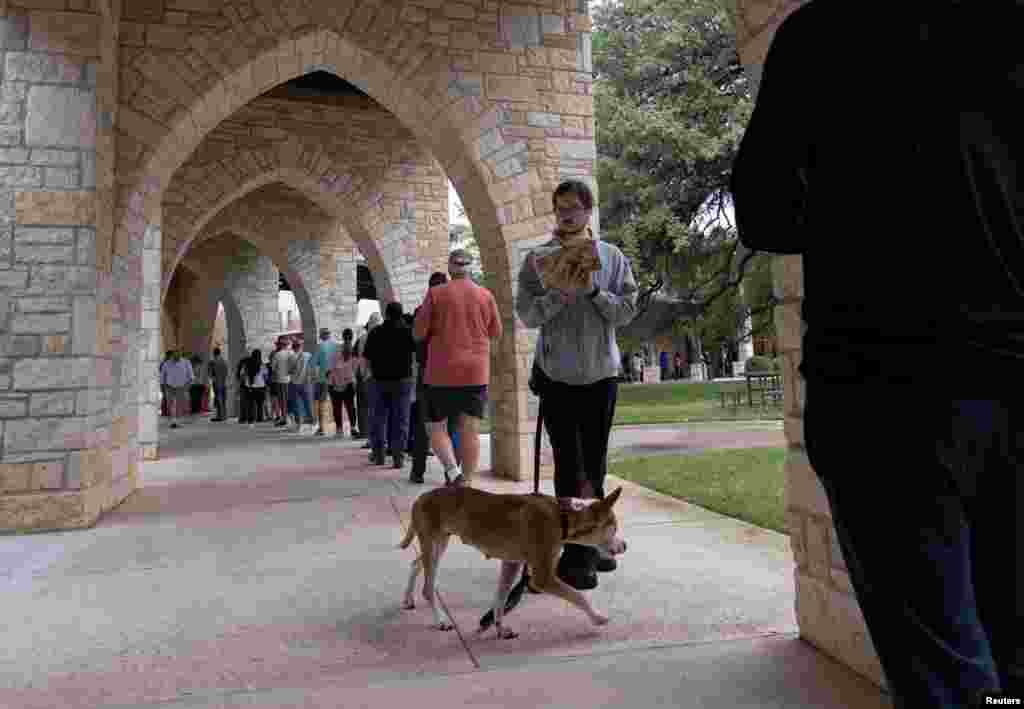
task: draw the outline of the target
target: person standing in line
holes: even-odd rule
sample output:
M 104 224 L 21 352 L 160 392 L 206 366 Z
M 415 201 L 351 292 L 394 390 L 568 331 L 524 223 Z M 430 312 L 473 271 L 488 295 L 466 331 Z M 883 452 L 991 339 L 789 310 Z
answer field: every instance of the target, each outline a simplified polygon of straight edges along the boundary
M 317 426 L 314 435 L 321 436 L 325 435 L 325 424 L 326 410 L 329 398 L 329 391 L 328 376 L 334 365 L 338 352 L 338 343 L 332 338 L 330 328 L 322 327 L 320 331 L 320 340 L 316 360 L 317 379 L 314 388 L 314 399 L 316 410 L 315 414 Z
M 412 420 L 415 428 L 414 443 L 411 453 L 412 459 L 411 483 L 423 484 L 426 470 L 426 460 L 431 450 L 431 436 L 428 428 L 425 377 L 428 359 L 427 342 L 421 339 L 417 344 L 417 368 L 416 401 L 413 407 Z M 459 445 L 457 416 L 448 419 L 447 429 L 453 447 L 456 463 L 461 465 L 461 455 Z M 434 272 L 429 278 L 427 287 L 432 288 L 448 283 L 448 275 L 442 272 Z M 415 320 L 422 306 L 418 306 L 413 313 L 413 327 L 415 327 Z
M 661 350 L 659 357 L 659 364 L 661 379 L 661 381 L 668 381 L 670 377 L 669 360 L 669 353 L 665 350 Z
M 272 385 L 271 394 L 276 401 L 277 411 L 277 418 L 274 425 L 281 428 L 287 425 L 289 412 L 290 374 L 293 366 L 294 356 L 288 347 L 288 340 L 281 336 L 276 342 L 276 348 L 272 356 L 270 364 L 272 379 Z
M 213 383 L 215 404 L 215 417 L 211 420 L 215 422 L 225 422 L 227 417 L 226 400 L 226 391 L 228 375 L 228 366 L 222 356 L 221 348 L 217 347 L 213 351 L 213 357 L 209 364 L 209 375 Z
M 373 377 L 374 397 L 371 437 L 374 447 L 371 453 L 371 462 L 380 465 L 386 464 L 385 453 L 392 456 L 394 468 L 399 469 L 403 466 L 409 423 L 409 415 L 414 385 L 412 363 L 416 350 L 411 330 L 404 324 L 402 303 L 390 302 L 385 309 L 385 322 L 370 333 L 365 346 L 364 356 L 369 362 Z
M 357 358 L 356 370 L 357 400 L 360 433 L 368 438 L 363 448 L 373 450 L 373 428 L 372 424 L 373 416 L 374 391 L 371 368 L 364 354 L 365 344 L 370 332 L 381 323 L 380 313 L 372 313 L 367 321 L 364 332 L 356 342 L 355 347 L 355 354 Z
M 202 358 L 197 354 L 193 354 L 189 361 L 193 371 L 193 380 L 190 386 L 190 422 L 194 422 L 201 412 L 202 406 L 202 399 L 204 392 L 209 386 L 208 372 L 207 368 L 203 366 Z
M 251 355 L 246 355 L 239 360 L 236 366 L 235 375 L 238 386 L 239 399 L 238 402 L 238 424 L 245 424 L 249 422 L 248 418 L 250 411 L 250 390 L 248 382 L 247 369 L 247 365 Z
M 344 436 L 343 415 L 343 408 L 347 412 L 351 434 L 354 439 L 358 437 L 355 401 L 355 370 L 356 360 L 351 342 L 343 342 L 337 355 L 334 359 L 334 365 L 328 374 L 328 380 L 334 419 L 336 423 L 336 438 Z
M 358 382 L 356 377 L 353 383 L 353 397 L 352 402 L 354 407 L 356 407 L 357 415 L 350 420 L 350 430 L 352 439 L 359 439 L 366 437 L 366 432 L 360 427 L 360 423 L 358 419 L 358 408 L 356 403 L 358 394 Z M 350 352 L 354 377 L 357 373 L 358 357 L 355 350 L 354 333 L 351 328 L 345 328 L 342 332 L 342 348 L 347 346 Z
M 162 372 L 162 384 L 167 387 L 169 398 L 169 410 L 172 421 L 170 427 L 178 428 L 177 418 L 185 415 L 189 402 L 189 390 L 194 378 L 192 368 L 188 360 L 181 357 L 179 352 L 175 349 L 170 360 L 165 363 Z
M 541 394 L 545 425 L 554 454 L 556 496 L 560 498 L 603 498 L 607 463 L 607 448 L 617 400 L 621 355 L 616 342 L 616 328 L 627 325 L 635 315 L 637 287 L 628 259 L 616 246 L 597 240 L 600 270 L 592 273 L 588 284 L 580 290 L 563 291 L 546 285 L 538 270 L 536 249 L 528 255 L 519 273 L 516 310 L 526 327 L 541 328 L 535 352 L 532 378 Z M 543 254 L 587 238 L 594 202 L 590 188 L 582 181 L 570 180 L 560 184 L 553 193 L 553 207 L 558 222 L 552 240 L 538 248 Z M 597 587 L 597 571 L 615 570 L 615 559 L 600 556 L 595 548 L 567 543 L 558 564 L 558 577 L 575 588 L 585 590 Z
M 455 484 L 471 484 L 479 462 L 479 424 L 486 414 L 487 394 L 490 372 L 491 341 L 502 337 L 503 327 L 494 297 L 489 290 L 475 284 L 469 276 L 468 268 L 472 265 L 472 257 L 464 249 L 456 249 L 449 254 L 450 283 L 430 288 L 415 320 L 415 338 L 427 343 L 427 363 L 425 379 L 425 402 L 433 449 L 443 463 L 445 478 Z M 462 465 L 457 462 L 447 428 L 450 419 L 457 419 L 462 451 Z
M 295 338 L 292 343 L 293 355 L 290 379 L 291 396 L 293 397 L 296 422 L 295 431 L 301 435 L 308 431 L 312 434 L 314 423 L 312 408 L 313 384 L 316 377 L 315 364 L 312 353 L 303 351 L 303 343 L 301 339 Z
M 681 352 L 676 351 L 674 357 L 674 378 L 678 380 L 683 379 L 683 360 Z
M 1024 550 L 1021 522 L 1024 503 L 1024 406 L 1013 384 L 1024 363 L 1024 134 L 1020 129 L 1024 68 L 1019 33 L 1024 23 L 1024 2 L 912 2 L 887 4 L 885 22 L 873 26 L 870 53 L 848 31 L 869 16 L 864 8 L 845 3 L 812 2 L 796 9 L 780 24 L 767 54 L 757 100 L 733 167 L 732 184 L 739 239 L 747 248 L 802 256 L 802 354 L 799 366 L 805 397 L 803 439 L 808 459 L 823 489 L 849 576 L 895 709 L 955 709 L 1019 703 L 1024 699 Z M 842 216 L 859 212 L 866 183 L 875 195 L 899 195 L 899 207 L 871 229 L 871 273 L 851 266 L 849 258 L 864 242 L 864 226 Z M 949 361 L 969 375 L 949 377 Z
M 245 363 L 244 374 L 249 391 L 248 401 L 249 407 L 246 418 L 251 427 L 255 427 L 256 423 L 262 423 L 264 419 L 264 409 L 267 387 L 267 379 L 268 369 L 262 361 L 262 352 L 256 348 Z
M 161 402 L 161 416 L 166 417 L 170 417 L 170 404 L 169 393 L 163 383 L 163 371 L 165 364 L 173 359 L 173 350 L 166 350 L 165 357 L 161 362 L 158 369 L 158 378 L 160 382 L 162 399 Z

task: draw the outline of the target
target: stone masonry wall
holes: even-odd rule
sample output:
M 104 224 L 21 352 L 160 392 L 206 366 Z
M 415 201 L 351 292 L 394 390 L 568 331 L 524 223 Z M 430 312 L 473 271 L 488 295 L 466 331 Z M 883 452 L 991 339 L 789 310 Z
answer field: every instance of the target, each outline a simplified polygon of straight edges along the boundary
M 97 67 L 100 60 L 100 18 L 83 3 L 73 12 L 44 11 L 44 4 L 5 3 L 0 15 L 0 65 L 3 69 L 0 102 L 0 345 L 3 349 L 0 365 L 0 531 L 82 526 L 116 503 L 135 487 L 139 458 L 132 419 L 123 417 L 123 394 L 138 375 L 133 360 L 124 360 L 117 335 L 101 325 L 99 315 L 113 307 L 109 277 L 98 288 L 96 262 L 96 221 Z
M 265 96 L 252 102 L 210 133 L 187 162 L 175 174 L 164 200 L 164 279 L 211 217 L 229 200 L 241 199 L 249 190 L 279 178 L 302 192 L 313 202 L 339 219 L 377 272 L 386 270 L 400 300 L 409 301 L 421 298 L 431 268 L 442 264 L 447 252 L 447 178 L 428 150 L 424 150 L 394 116 L 362 97 L 343 97 L 335 106 Z
M 250 351 L 257 348 L 261 349 L 265 358 L 273 348 L 273 344 L 280 329 L 278 304 L 279 282 L 279 271 L 270 258 L 261 254 L 255 247 L 245 242 L 239 241 L 232 266 L 225 278 L 225 289 L 237 307 L 240 314 L 246 338 L 246 349 Z
M 803 296 L 802 258 L 798 256 L 780 256 L 774 262 L 776 295 L 784 301 L 775 311 L 779 345 L 784 363 L 783 379 L 784 383 L 785 431 L 789 448 L 785 466 L 787 523 L 796 564 L 796 610 L 801 636 L 844 664 L 884 687 L 884 677 L 852 588 L 832 522 L 826 496 L 807 458 L 803 436 L 804 386 L 798 370 L 801 359 L 801 340 L 804 328 L 800 313 Z M 792 0 L 742 0 L 737 7 L 738 42 L 742 59 L 752 77 L 758 79 L 774 32 L 786 16 L 803 3 Z

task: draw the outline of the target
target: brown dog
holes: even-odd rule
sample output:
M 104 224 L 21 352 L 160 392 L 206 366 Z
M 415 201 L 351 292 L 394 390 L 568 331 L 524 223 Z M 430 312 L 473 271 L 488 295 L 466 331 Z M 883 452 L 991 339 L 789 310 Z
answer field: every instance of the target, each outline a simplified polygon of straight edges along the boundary
M 409 530 L 399 547 L 405 549 L 418 537 L 421 553 L 413 563 L 403 605 L 407 609 L 414 608 L 414 588 L 421 565 L 424 570 L 423 598 L 430 604 L 438 630 L 450 630 L 453 626 L 433 601 L 438 566 L 452 534 L 460 537 L 462 542 L 476 547 L 488 558 L 496 558 L 502 561 L 500 578 L 494 602 L 495 623 L 499 638 L 515 637 L 515 633 L 502 625 L 502 617 L 507 596 L 523 564 L 528 564 L 532 574 L 531 585 L 537 590 L 561 597 L 582 610 L 597 625 L 607 624 L 608 618 L 595 610 L 584 594 L 557 578 L 556 565 L 564 543 L 596 547 L 613 556 L 625 552 L 626 544 L 618 535 L 618 527 L 613 508 L 621 493 L 621 487 L 602 500 L 566 508 L 554 497 L 537 494 L 495 494 L 469 487 L 445 486 L 423 494 L 413 504 Z

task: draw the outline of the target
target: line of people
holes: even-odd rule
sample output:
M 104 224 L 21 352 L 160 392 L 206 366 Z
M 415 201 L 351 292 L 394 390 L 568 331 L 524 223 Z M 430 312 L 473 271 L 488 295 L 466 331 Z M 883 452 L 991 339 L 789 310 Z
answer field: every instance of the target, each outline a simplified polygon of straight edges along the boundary
M 358 359 L 354 352 L 352 329 L 344 330 L 341 345 L 334 341 L 328 328 L 321 328 L 317 354 L 305 350 L 301 338 L 278 337 L 274 349 L 264 361 L 262 350 L 256 349 L 238 363 L 236 370 L 240 399 L 238 423 L 254 426 L 258 423 L 272 423 L 279 428 L 291 426 L 295 433 L 322 436 L 326 434 L 326 406 L 330 405 L 336 427 L 335 436 L 363 437 L 357 419 L 355 402 Z M 347 433 L 345 423 L 346 413 L 348 422 Z

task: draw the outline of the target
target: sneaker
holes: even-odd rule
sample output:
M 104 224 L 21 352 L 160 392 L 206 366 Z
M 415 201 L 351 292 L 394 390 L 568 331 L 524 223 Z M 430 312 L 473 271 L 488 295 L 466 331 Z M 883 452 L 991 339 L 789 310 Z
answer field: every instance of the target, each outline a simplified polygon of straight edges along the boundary
M 401 469 L 404 464 L 404 457 L 401 453 L 397 455 L 393 456 L 393 467 L 396 469 Z
M 456 465 L 445 472 L 446 485 L 461 486 L 468 485 L 467 480 L 462 471 L 460 465 Z
M 315 437 L 316 436 L 324 436 L 325 434 L 324 430 L 323 429 L 318 427 L 314 432 Z
M 172 422 L 170 426 L 170 428 L 174 429 L 178 428 L 178 424 L 173 422 Z
M 256 424 L 255 423 L 251 423 L 249 424 L 250 428 L 255 428 L 256 426 Z
M 600 555 L 595 566 L 597 572 L 605 573 L 615 571 L 617 568 L 617 561 L 613 558 L 609 556 Z

